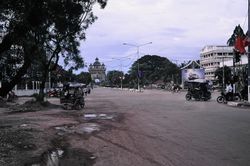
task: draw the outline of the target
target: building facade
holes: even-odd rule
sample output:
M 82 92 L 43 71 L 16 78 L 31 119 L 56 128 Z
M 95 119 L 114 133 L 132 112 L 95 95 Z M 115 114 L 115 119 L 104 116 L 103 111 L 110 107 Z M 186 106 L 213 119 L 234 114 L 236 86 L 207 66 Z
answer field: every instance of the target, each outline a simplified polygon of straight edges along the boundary
M 91 75 L 92 80 L 96 83 L 102 82 L 106 80 L 106 68 L 104 64 L 102 62 L 102 64 L 100 63 L 98 58 L 96 58 L 94 63 L 89 65 L 89 72 Z
M 200 60 L 201 68 L 202 66 L 205 70 L 205 79 L 210 80 L 214 82 L 218 80 L 215 77 L 215 71 L 220 67 L 220 63 L 222 63 L 226 61 L 234 59 L 233 58 L 233 48 L 235 47 L 227 46 L 221 46 L 209 45 L 211 46 L 206 46 L 201 50 L 200 55 Z

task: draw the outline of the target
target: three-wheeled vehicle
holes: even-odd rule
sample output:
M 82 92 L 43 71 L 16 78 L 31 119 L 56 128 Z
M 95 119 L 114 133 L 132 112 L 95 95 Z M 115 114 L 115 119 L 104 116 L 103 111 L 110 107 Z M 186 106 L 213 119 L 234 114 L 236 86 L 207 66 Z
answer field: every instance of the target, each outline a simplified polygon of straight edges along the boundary
M 84 95 L 83 89 L 85 84 L 75 83 L 68 83 L 63 85 L 63 88 L 60 95 L 60 103 L 63 104 L 63 108 L 67 110 L 70 109 L 80 110 L 80 109 L 84 108 L 85 104 Z
M 193 79 L 195 80 L 191 80 L 185 83 L 188 85 L 188 91 L 185 97 L 187 101 L 191 100 L 193 98 L 196 100 L 202 100 L 206 101 L 211 99 L 211 93 L 209 89 L 210 89 L 209 86 L 209 82 L 207 80 L 203 79 Z

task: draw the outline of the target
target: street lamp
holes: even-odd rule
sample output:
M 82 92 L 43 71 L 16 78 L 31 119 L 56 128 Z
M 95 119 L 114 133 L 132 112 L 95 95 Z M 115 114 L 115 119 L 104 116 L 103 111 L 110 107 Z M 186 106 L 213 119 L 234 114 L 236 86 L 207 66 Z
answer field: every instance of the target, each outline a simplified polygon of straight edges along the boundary
M 120 76 L 121 81 L 121 89 L 123 89 L 123 76 L 124 78 L 123 72 L 123 68 L 122 59 L 127 57 L 122 57 L 120 58 L 113 58 L 111 59 L 118 60 L 120 61 L 121 77 Z M 126 58 L 129 59 L 131 58 Z
M 150 44 L 152 44 L 152 42 L 147 42 L 149 43 L 146 43 L 138 45 L 127 43 L 123 43 L 123 45 L 131 46 L 132 47 L 136 47 L 137 49 L 137 77 L 138 91 L 140 91 L 140 82 L 139 84 L 140 80 L 139 75 L 140 70 L 139 72 L 140 68 L 139 63 L 139 51 L 140 47 Z

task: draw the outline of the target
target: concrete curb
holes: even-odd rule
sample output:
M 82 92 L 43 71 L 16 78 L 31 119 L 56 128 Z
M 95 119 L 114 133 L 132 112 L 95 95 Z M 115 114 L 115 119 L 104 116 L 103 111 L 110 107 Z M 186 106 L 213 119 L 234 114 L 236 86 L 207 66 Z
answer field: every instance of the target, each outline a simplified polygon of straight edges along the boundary
M 248 102 L 227 102 L 227 105 L 237 107 L 249 107 L 250 109 L 250 103 Z

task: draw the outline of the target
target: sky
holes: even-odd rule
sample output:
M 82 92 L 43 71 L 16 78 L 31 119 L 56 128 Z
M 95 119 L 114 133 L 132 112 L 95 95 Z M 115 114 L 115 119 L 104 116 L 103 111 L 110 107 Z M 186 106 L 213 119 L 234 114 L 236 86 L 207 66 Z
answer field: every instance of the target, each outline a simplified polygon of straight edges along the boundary
M 146 55 L 157 55 L 165 57 L 177 64 L 191 60 L 198 60 L 200 57 L 200 52 L 203 47 L 207 45 L 226 45 L 226 42 L 233 32 L 235 26 L 240 24 L 244 31 L 246 32 L 248 24 L 247 13 L 247 0 L 170 0 L 108 0 L 107 6 L 102 10 L 97 4 L 93 10 L 98 19 L 86 30 L 86 40 L 81 42 L 80 49 L 81 55 L 84 59 L 87 66 L 94 62 L 97 56 L 100 62 L 106 65 L 107 71 L 114 70 L 121 70 L 126 73 L 129 69 L 134 61 L 138 59 L 137 47 L 122 44 L 125 43 L 133 45 L 144 45 L 139 48 L 139 57 Z M 83 71 L 88 71 L 86 67 Z M 153 44 L 145 44 L 151 42 Z

